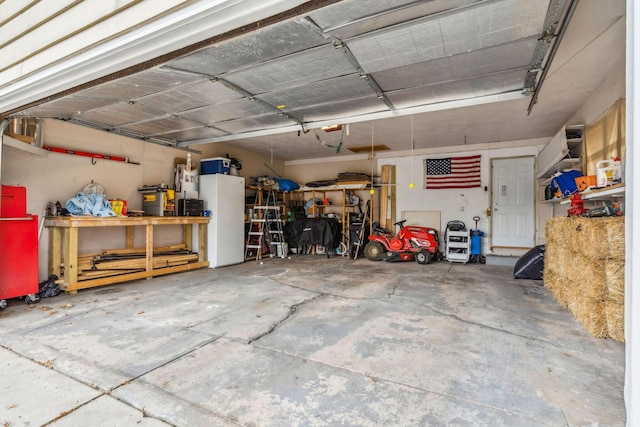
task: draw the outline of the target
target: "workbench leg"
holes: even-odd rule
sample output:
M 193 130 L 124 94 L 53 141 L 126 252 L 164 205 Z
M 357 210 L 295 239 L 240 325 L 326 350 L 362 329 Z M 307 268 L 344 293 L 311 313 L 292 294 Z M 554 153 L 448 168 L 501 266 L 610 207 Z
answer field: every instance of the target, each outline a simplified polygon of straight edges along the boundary
M 192 251 L 192 229 L 193 225 L 191 224 L 184 224 L 182 228 L 183 228 L 183 243 L 185 244 L 187 251 L 188 249 L 191 253 Z
M 78 273 L 77 259 L 78 257 L 78 228 L 72 227 L 64 228 L 64 284 L 77 283 Z
M 208 261 L 208 257 L 207 248 L 208 247 L 207 240 L 208 233 L 207 232 L 208 228 L 208 224 L 204 223 L 198 225 L 198 261 Z
M 133 226 L 126 226 L 126 248 L 129 249 L 134 248 L 134 230 Z
M 146 271 L 148 272 L 153 270 L 153 225 L 149 224 L 146 227 Z M 146 278 L 150 279 L 151 277 Z
M 62 249 L 62 229 L 58 227 L 50 227 L 49 230 L 49 275 L 53 274 L 60 278 L 61 278 Z

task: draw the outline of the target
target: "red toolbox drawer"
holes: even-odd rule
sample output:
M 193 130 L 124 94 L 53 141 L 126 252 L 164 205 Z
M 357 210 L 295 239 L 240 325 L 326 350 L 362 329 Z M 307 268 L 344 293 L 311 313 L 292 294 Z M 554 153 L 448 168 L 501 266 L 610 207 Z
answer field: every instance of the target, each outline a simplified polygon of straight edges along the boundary
M 24 215 L 20 218 L 12 219 L 0 218 L 0 300 L 28 295 L 39 292 L 38 273 L 38 216 L 32 215 Z
M 18 186 L 8 186 L 2 185 L 1 194 L 0 217 L 19 217 L 23 218 L 27 216 L 26 201 L 26 188 Z

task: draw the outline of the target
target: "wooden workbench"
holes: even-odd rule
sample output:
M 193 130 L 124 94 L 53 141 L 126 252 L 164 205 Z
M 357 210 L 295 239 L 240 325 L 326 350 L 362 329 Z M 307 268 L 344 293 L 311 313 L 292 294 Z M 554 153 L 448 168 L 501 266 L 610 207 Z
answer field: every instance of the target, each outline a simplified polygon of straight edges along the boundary
M 201 268 L 209 266 L 207 255 L 207 229 L 210 218 L 206 217 L 174 217 L 170 216 L 158 217 L 107 217 L 78 216 L 74 217 L 54 217 L 46 219 L 44 225 L 49 228 L 49 269 L 50 273 L 64 278 L 64 283 L 60 286 L 63 291 L 72 292 L 81 289 L 116 283 Z M 144 271 L 80 281 L 78 279 L 78 233 L 80 228 L 105 227 L 125 227 L 126 248 L 133 248 L 134 227 L 141 226 L 146 227 L 146 266 Z M 183 225 L 183 242 L 189 250 L 193 250 L 192 245 L 192 229 L 194 224 L 198 224 L 198 238 L 197 243 L 198 261 L 187 264 L 153 269 L 153 227 L 167 225 Z

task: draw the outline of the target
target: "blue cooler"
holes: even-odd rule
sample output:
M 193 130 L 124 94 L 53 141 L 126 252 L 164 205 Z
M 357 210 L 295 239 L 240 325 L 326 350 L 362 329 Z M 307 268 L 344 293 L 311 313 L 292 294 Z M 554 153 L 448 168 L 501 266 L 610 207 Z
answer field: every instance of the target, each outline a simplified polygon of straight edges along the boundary
M 230 159 L 227 158 L 217 157 L 218 158 L 202 159 L 200 163 L 201 175 L 213 174 L 223 174 L 230 175 Z

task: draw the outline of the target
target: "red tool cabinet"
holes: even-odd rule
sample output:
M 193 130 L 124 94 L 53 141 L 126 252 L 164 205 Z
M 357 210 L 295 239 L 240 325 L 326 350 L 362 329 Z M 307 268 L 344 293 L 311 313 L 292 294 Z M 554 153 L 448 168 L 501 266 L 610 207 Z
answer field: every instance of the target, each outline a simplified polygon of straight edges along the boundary
M 23 187 L 3 186 L 1 192 L 0 219 L 0 309 L 7 305 L 5 299 L 25 296 L 28 303 L 36 300 L 35 294 L 39 292 L 38 277 L 38 216 L 26 214 L 26 189 Z

